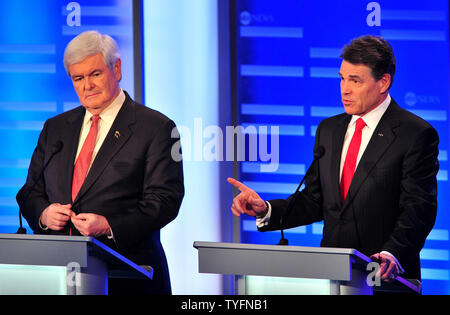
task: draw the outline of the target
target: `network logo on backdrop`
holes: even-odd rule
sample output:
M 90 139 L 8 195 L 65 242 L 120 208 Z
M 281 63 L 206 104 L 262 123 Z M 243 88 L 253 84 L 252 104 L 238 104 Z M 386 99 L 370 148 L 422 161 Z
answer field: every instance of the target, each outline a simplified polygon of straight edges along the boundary
M 405 104 L 408 106 L 412 107 L 416 105 L 416 104 L 420 104 L 435 105 L 440 104 L 440 98 L 439 96 L 427 95 L 419 95 L 413 92 L 407 92 L 404 97 Z
M 245 26 L 249 25 L 253 22 L 262 23 L 273 23 L 275 20 L 274 16 L 270 14 L 256 13 L 252 13 L 248 11 L 242 11 L 240 15 L 240 20 L 241 24 Z

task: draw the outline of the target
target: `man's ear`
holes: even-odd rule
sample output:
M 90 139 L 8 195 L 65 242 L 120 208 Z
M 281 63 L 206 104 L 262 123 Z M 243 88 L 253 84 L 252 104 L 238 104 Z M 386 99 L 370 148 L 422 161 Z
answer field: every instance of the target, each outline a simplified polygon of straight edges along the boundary
M 122 59 L 118 58 L 115 64 L 113 69 L 114 71 L 115 76 L 118 82 L 119 81 L 121 80 L 122 73 L 121 75 L 121 60 Z
M 377 84 L 379 84 L 380 93 L 382 94 L 387 92 L 391 83 L 391 79 L 392 79 L 390 74 L 386 73 L 378 80 Z

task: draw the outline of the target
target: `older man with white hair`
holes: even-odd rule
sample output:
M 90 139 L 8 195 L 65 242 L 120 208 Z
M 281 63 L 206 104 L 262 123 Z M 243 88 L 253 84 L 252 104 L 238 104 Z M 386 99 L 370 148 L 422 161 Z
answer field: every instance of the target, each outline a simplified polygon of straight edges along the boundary
M 110 285 L 111 293 L 170 294 L 171 290 L 168 268 L 164 252 L 160 242 L 160 229 L 170 222 L 177 216 L 184 193 L 182 163 L 171 158 L 171 148 L 177 139 L 171 137 L 172 130 L 176 127 L 173 121 L 156 111 L 136 103 L 120 88 L 121 72 L 121 60 L 117 43 L 109 36 L 93 31 L 87 31 L 74 38 L 67 46 L 64 55 L 64 65 L 80 101 L 80 106 L 46 121 L 31 160 L 26 183 L 16 196 L 24 216 L 35 233 L 93 236 L 139 265 L 151 265 L 154 269 L 154 279 L 150 283 L 134 283 L 128 287 L 121 287 L 119 292 L 112 281 Z M 55 155 L 45 169 L 43 176 L 38 176 L 51 155 Z M 36 186 L 30 190 L 36 180 Z

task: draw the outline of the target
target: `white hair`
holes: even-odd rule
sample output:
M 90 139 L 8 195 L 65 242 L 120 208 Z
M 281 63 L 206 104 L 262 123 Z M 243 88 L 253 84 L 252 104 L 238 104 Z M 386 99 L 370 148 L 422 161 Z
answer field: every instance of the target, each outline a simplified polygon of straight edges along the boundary
M 69 73 L 68 68 L 72 65 L 78 63 L 91 56 L 101 53 L 106 65 L 112 70 L 115 64 L 120 57 L 119 47 L 116 41 L 111 36 L 102 34 L 97 31 L 86 31 L 73 38 L 66 47 L 64 54 L 64 66 L 67 73 Z

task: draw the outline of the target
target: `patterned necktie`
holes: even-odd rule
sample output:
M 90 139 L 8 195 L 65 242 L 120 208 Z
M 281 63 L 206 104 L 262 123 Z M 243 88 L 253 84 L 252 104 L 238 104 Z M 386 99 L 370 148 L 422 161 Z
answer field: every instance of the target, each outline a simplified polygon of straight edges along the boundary
M 363 119 L 359 118 L 356 122 L 356 127 L 347 152 L 341 178 L 340 187 L 340 191 L 341 201 L 343 205 L 347 195 L 356 167 L 356 163 L 361 143 L 362 134 L 362 130 L 366 125 Z
M 98 129 L 98 121 L 101 117 L 99 115 L 95 115 L 90 119 L 92 120 L 90 129 L 75 164 L 73 177 L 72 188 L 72 201 L 74 201 L 87 175 L 91 161 L 97 137 Z

